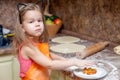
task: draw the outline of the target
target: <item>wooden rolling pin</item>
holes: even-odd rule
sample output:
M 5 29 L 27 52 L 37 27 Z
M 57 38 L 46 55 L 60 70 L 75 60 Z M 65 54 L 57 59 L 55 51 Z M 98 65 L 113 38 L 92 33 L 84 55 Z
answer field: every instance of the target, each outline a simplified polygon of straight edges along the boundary
M 92 45 L 86 48 L 82 51 L 79 53 L 77 53 L 76 57 L 77 55 L 77 57 L 82 59 L 94 54 L 104 49 L 104 48 L 110 43 L 106 41 L 104 42 L 99 42 Z

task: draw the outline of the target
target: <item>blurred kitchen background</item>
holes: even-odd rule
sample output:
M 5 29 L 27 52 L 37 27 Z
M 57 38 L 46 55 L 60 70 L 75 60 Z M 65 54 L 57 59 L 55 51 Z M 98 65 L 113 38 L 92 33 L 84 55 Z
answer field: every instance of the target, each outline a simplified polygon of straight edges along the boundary
M 68 34 L 74 36 L 75 36 L 86 39 L 92 41 L 96 42 L 101 41 L 110 41 L 109 49 L 113 49 L 116 46 L 120 44 L 120 0 L 40 0 L 41 1 L 39 4 L 42 8 L 44 10 L 49 1 L 49 4 L 48 13 L 53 14 L 57 16 L 62 20 L 62 24 L 61 27 L 56 35 L 59 33 Z M 21 2 L 32 2 L 34 3 L 39 0 L 1 0 L 0 1 L 0 26 L 3 26 L 0 28 L 4 28 L 4 31 L 0 31 L 5 33 L 0 33 L 3 37 L 1 39 L 1 45 L 5 46 L 11 43 L 11 39 L 14 35 L 14 31 L 13 27 L 14 27 L 16 22 L 17 10 L 16 5 Z M 18 64 L 17 59 L 12 56 L 5 53 L 11 53 L 8 48 L 8 51 L 1 49 L 0 50 L 0 54 L 1 52 L 0 59 L 0 70 L 3 70 L 2 74 L 1 71 L 0 74 L 0 79 L 3 80 L 18 80 Z M 62 73 L 58 73 L 58 76 L 56 77 L 54 75 L 55 80 L 57 80 L 59 79 L 56 79 L 59 75 L 63 76 L 63 74 Z M 59 80 L 60 80 L 64 80 L 63 77 L 61 77 Z M 70 79 L 66 78 L 66 80 L 72 80 L 74 79 Z M 3 42 L 6 41 L 7 39 L 7 42 Z M 2 43 L 6 43 L 4 44 L 2 44 Z M 7 34 L 6 32 L 7 30 Z
M 97 39 L 107 40 L 112 42 L 116 44 L 120 44 L 120 4 L 119 0 L 75 0 L 41 0 L 41 2 L 43 2 L 44 5 L 42 6 L 44 10 L 46 3 L 47 5 L 47 1 L 49 1 L 50 5 L 49 6 L 49 13 L 56 15 L 61 18 L 63 22 L 62 29 L 69 30 L 77 33 L 80 34 Z M 16 4 L 20 2 L 35 2 L 38 0 L 0 0 L 0 24 L 4 27 L 10 29 L 12 32 L 13 30 L 13 26 L 15 26 L 16 20 Z M 41 7 L 41 3 L 40 4 Z

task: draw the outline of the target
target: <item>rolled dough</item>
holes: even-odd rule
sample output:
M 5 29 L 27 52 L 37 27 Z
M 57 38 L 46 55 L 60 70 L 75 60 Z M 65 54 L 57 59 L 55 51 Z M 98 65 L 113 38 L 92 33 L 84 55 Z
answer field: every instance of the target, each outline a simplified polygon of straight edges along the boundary
M 120 45 L 118 46 L 117 46 L 113 49 L 115 53 L 120 55 Z
M 71 43 L 72 44 L 60 44 L 53 46 L 50 47 L 50 51 L 51 49 L 52 51 L 61 53 L 65 54 L 78 52 L 82 51 L 85 47 L 86 48 L 84 45 L 80 45 Z
M 71 43 L 80 41 L 80 39 L 76 37 L 68 36 L 64 36 L 60 37 L 57 37 L 52 39 L 52 42 L 63 43 Z

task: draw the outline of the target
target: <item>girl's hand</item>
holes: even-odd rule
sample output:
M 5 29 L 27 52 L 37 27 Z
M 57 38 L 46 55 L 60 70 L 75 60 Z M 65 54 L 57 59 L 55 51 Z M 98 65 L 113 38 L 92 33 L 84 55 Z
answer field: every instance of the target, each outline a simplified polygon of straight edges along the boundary
M 89 67 L 94 65 L 95 63 L 95 61 L 91 60 L 75 60 L 76 66 L 81 67 L 81 68 L 84 67 Z

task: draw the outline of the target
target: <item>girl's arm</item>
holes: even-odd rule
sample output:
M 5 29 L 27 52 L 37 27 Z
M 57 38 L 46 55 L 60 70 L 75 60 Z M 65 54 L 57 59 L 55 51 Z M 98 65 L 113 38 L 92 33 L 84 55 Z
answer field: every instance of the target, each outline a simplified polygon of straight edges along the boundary
M 64 60 L 67 59 L 63 57 L 55 54 L 56 53 L 51 53 L 51 56 L 53 60 Z
M 26 46 L 22 48 L 21 51 L 22 54 L 26 54 L 26 56 L 27 56 L 38 64 L 48 68 L 48 69 L 61 70 L 62 69 L 63 70 L 68 67 L 73 66 L 80 66 L 78 67 L 84 66 L 88 66 L 94 63 L 90 61 L 78 60 L 74 59 L 76 60 L 71 59 L 65 60 L 52 60 L 43 55 L 42 52 L 40 52 L 37 48 L 33 46 L 31 47 Z

